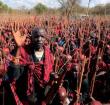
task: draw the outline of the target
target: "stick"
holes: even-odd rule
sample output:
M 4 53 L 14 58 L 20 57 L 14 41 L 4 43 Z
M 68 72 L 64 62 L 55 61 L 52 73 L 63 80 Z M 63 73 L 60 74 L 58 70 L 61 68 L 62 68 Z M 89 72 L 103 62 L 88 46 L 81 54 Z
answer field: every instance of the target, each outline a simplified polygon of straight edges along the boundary
M 98 70 L 97 66 L 99 58 L 100 50 L 100 48 L 98 49 L 99 51 L 98 52 L 96 64 L 96 68 L 95 66 L 96 69 L 91 81 L 90 92 L 89 91 L 89 95 L 91 98 L 93 93 L 95 82 L 96 74 Z

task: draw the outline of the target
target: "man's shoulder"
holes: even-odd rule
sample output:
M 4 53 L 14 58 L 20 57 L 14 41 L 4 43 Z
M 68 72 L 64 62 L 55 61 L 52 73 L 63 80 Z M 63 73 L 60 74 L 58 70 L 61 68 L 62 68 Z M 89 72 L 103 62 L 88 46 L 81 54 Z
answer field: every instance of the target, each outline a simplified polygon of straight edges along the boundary
M 20 55 L 24 57 L 28 57 L 30 54 L 24 47 L 20 47 L 19 49 L 20 53 Z

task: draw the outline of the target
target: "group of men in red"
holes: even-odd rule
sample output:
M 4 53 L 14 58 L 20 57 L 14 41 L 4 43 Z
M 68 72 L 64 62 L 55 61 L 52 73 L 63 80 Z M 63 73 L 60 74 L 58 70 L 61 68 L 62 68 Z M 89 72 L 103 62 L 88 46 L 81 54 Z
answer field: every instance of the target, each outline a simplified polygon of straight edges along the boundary
M 109 77 L 110 63 L 110 21 L 105 20 L 101 20 L 97 23 L 97 19 L 86 18 L 82 20 L 80 19 L 72 20 L 68 21 L 57 19 L 53 18 L 42 20 L 39 24 L 37 17 L 34 23 L 29 22 L 21 24 L 19 21 L 18 23 L 14 22 L 14 23 L 9 21 L 5 24 L 1 24 L 0 35 L 0 78 L 0 85 L 1 83 L 0 90 L 1 91 L 0 100 L 1 104 L 6 105 L 50 105 L 80 105 L 78 104 L 87 105 L 91 104 L 94 105 L 103 105 L 100 103 L 105 103 L 109 102 L 110 98 L 110 85 L 109 81 L 110 75 Z

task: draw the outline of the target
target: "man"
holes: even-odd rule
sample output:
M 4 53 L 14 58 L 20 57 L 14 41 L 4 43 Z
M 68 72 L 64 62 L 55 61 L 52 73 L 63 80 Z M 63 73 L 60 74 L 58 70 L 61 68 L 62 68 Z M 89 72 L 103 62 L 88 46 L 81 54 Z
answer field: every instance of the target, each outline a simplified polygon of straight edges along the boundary
M 44 96 L 44 94 L 45 88 L 49 80 L 50 74 L 52 71 L 54 62 L 53 57 L 48 47 L 44 45 L 44 41 L 46 36 L 45 30 L 40 28 L 41 29 L 37 28 L 34 28 L 32 32 L 32 45 L 30 57 L 32 61 L 33 63 L 34 61 L 34 67 L 32 67 L 33 65 L 28 66 L 31 68 L 30 73 L 31 74 L 32 72 L 33 76 L 34 77 L 31 77 L 29 75 L 28 79 L 29 82 L 31 79 L 33 78 L 34 82 L 33 94 L 32 92 L 31 95 L 29 92 L 29 90 L 28 91 L 28 95 L 29 93 L 30 94 L 30 96 L 29 99 L 31 101 L 37 101 L 37 102 L 39 105 L 42 100 Z M 28 82 L 28 87 L 29 85 L 30 84 L 31 86 L 31 81 L 30 83 Z M 30 80 L 29 81 L 29 77 L 30 77 Z M 27 89 L 31 89 L 29 88 Z
M 44 29 L 40 28 L 34 28 L 32 31 L 31 43 L 28 45 L 23 43 L 25 42 L 20 39 L 24 36 L 19 35 L 21 34 L 19 30 L 15 33 L 12 33 L 15 35 L 13 35 L 17 45 L 18 46 L 16 55 L 14 61 L 10 61 L 12 62 L 10 66 L 8 71 L 7 76 L 9 79 L 9 80 L 8 80 L 10 84 L 13 83 L 16 88 L 13 93 L 14 97 L 15 97 L 16 103 L 18 105 L 18 100 L 19 98 L 19 102 L 23 103 L 25 105 L 23 102 L 25 101 L 23 100 L 28 101 L 26 102 L 30 104 L 28 105 L 33 105 L 35 104 L 40 105 L 42 100 L 43 100 L 44 96 L 45 88 L 48 83 L 50 76 L 51 71 L 52 73 L 53 68 L 54 60 L 52 55 L 48 47 L 49 46 L 45 46 L 44 42 L 46 38 L 46 33 Z M 16 101 L 15 91 L 17 96 L 18 94 L 18 98 Z M 15 62 L 15 61 L 18 57 L 19 55 L 19 60 L 16 60 L 19 62 Z M 25 35 L 23 40 L 26 38 Z M 13 85 L 9 85 L 11 86 Z M 11 78 L 11 81 L 10 79 Z

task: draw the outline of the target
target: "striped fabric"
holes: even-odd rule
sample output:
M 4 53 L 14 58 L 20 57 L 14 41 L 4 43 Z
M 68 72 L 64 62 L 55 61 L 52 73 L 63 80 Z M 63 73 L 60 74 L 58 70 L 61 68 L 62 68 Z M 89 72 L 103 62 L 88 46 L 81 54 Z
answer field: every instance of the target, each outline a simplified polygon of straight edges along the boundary
M 23 105 L 18 96 L 16 92 L 16 89 L 14 81 L 13 83 L 10 83 L 10 87 L 14 97 L 16 104 L 17 105 Z
M 48 47 L 45 46 L 44 49 L 44 59 L 43 64 L 44 62 L 44 69 L 43 67 L 44 71 L 42 72 L 44 75 L 44 76 L 42 80 L 37 82 L 41 83 L 44 83 L 44 84 L 46 83 L 49 81 L 49 77 L 51 76 L 49 76 L 52 71 L 53 66 L 54 62 L 53 56 L 52 55 Z M 40 67 L 41 66 L 37 66 L 34 64 L 32 65 L 29 67 L 28 76 L 28 87 L 27 94 L 28 96 L 32 94 L 33 90 L 33 80 L 34 74 L 37 74 L 35 73 L 37 69 L 40 69 L 36 67 Z M 37 75 L 39 75 L 38 73 Z M 44 85 L 42 84 L 40 84 L 42 85 Z

